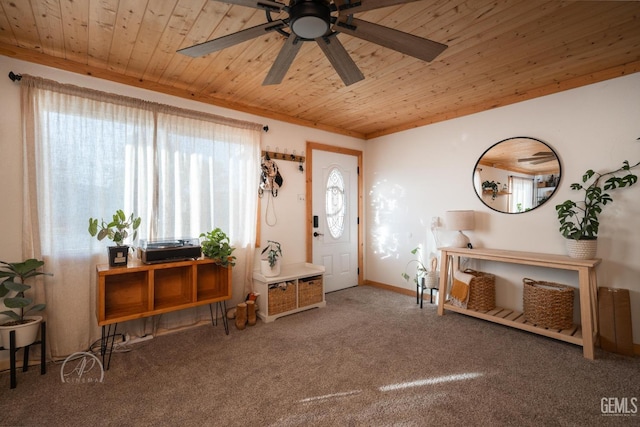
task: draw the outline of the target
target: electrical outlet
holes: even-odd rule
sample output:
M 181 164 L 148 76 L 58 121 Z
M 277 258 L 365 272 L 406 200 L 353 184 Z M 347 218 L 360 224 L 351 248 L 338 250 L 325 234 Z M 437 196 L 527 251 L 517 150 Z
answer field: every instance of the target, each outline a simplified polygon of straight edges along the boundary
M 303 194 L 298 194 L 298 201 L 300 202 L 304 202 L 305 200 L 305 195 Z

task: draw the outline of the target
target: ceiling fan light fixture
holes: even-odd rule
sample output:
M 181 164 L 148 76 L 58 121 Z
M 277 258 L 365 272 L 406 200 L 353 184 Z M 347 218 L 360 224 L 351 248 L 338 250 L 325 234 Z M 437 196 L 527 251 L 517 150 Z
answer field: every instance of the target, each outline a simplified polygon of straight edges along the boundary
M 330 9 L 328 5 L 321 1 L 305 0 L 300 0 L 290 7 L 290 14 L 289 25 L 293 33 L 300 38 L 310 40 L 315 39 L 324 35 L 329 31 L 330 15 Z

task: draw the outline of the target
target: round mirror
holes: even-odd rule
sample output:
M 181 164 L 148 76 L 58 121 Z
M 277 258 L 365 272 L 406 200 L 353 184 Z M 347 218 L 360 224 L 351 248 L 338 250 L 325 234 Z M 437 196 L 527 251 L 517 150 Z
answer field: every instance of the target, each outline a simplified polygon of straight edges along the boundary
M 514 137 L 498 142 L 485 151 L 476 164 L 473 175 L 473 182 L 476 193 L 482 202 L 491 209 L 505 213 L 522 213 L 532 210 L 549 200 L 555 191 L 559 183 L 561 175 L 561 169 L 559 159 L 554 150 L 547 144 L 537 139 L 529 137 Z

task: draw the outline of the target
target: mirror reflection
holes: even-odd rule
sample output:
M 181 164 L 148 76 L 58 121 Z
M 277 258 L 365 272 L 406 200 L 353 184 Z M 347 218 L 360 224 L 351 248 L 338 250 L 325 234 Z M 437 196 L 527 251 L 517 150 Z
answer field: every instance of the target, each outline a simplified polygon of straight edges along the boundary
M 498 142 L 485 151 L 476 164 L 473 176 L 474 187 L 479 198 L 485 205 L 494 210 L 505 213 L 523 213 L 534 209 L 549 200 L 554 193 L 559 183 L 561 175 L 561 169 L 559 159 L 554 150 L 547 144 L 537 139 L 529 137 L 514 137 Z

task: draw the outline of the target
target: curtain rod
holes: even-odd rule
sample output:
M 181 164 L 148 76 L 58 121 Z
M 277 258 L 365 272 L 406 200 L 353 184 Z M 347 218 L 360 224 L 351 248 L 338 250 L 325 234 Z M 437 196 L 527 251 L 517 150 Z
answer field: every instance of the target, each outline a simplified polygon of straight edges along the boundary
M 18 81 L 19 81 L 22 79 L 22 75 L 18 74 L 16 74 L 12 71 L 10 71 L 8 75 L 9 79 L 13 81 L 13 82 Z M 268 132 L 269 131 L 269 127 L 268 125 L 264 125 L 262 128 L 264 132 Z

